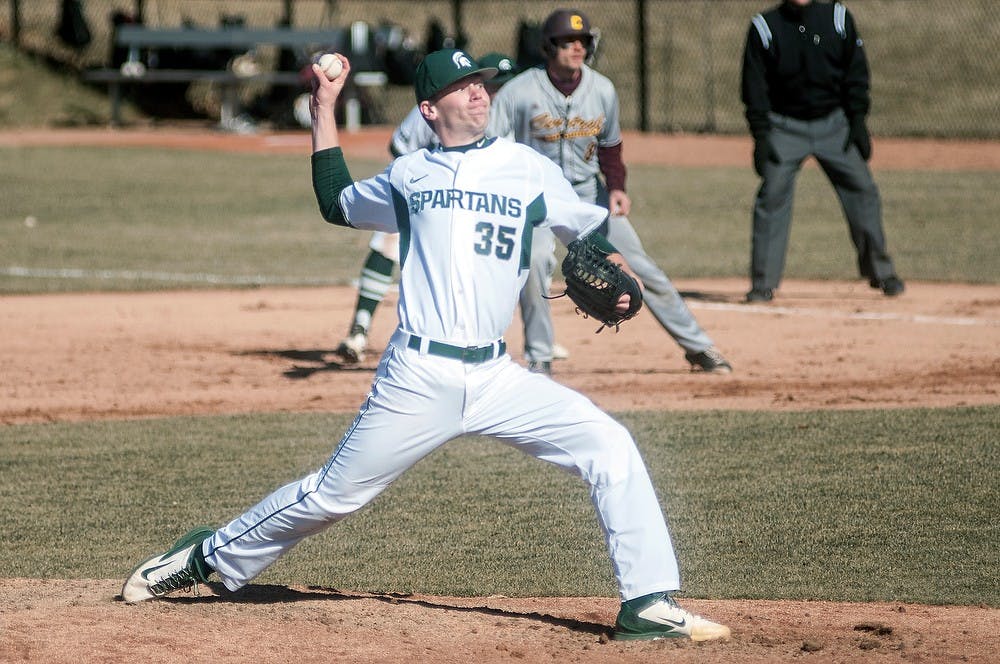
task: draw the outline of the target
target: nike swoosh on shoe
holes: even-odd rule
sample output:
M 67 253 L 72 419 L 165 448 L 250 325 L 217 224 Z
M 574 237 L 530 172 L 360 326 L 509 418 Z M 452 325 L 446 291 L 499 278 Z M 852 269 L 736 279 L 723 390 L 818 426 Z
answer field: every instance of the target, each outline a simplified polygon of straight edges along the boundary
M 686 618 L 679 621 L 675 621 L 667 618 L 648 618 L 646 619 L 657 623 L 671 626 L 683 629 L 687 624 Z
M 157 570 L 167 566 L 169 563 L 164 564 L 160 565 L 142 571 L 140 575 L 144 580 L 149 580 L 149 575 Z

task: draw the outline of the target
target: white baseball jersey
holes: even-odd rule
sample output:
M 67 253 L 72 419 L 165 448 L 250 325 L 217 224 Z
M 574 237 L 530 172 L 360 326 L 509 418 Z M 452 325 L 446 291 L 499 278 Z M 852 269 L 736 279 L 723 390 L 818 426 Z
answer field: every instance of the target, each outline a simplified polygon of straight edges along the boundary
M 584 65 L 582 69 L 580 83 L 571 96 L 566 97 L 550 82 L 544 68 L 534 68 L 521 73 L 509 82 L 494 96 L 488 135 L 506 137 L 530 146 L 559 165 L 567 179 L 576 187 L 585 182 L 593 182 L 600 171 L 596 148 L 614 146 L 622 142 L 619 120 L 619 103 L 614 86 L 607 77 Z M 596 197 L 584 196 L 592 202 Z
M 414 152 L 422 148 L 435 149 L 439 144 L 438 137 L 423 117 L 418 104 L 414 106 L 392 133 L 390 144 L 390 151 L 394 158 Z M 374 232 L 368 247 L 398 264 L 399 260 L 399 245 L 397 235 L 383 232 Z
M 422 336 L 463 346 L 488 344 L 501 337 L 509 325 L 529 266 L 533 226 L 549 227 L 565 244 L 594 230 L 607 216 L 606 209 L 580 201 L 556 165 L 527 147 L 502 139 L 485 139 L 472 148 L 421 150 L 396 159 L 383 173 L 349 187 L 341 193 L 340 204 L 349 223 L 358 228 L 400 233 L 400 278 L 398 311 L 402 330 Z M 407 260 L 416 254 L 420 260 Z

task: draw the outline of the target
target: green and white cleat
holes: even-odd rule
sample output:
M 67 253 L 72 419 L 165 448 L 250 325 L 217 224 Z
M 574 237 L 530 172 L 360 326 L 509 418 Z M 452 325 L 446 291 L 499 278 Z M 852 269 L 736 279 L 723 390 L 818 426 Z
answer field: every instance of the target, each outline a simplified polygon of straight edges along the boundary
M 358 326 L 354 326 L 348 336 L 341 341 L 334 352 L 347 364 L 354 364 L 364 360 L 367 346 L 367 335 L 366 331 Z
M 706 641 L 730 638 L 731 632 L 729 628 L 696 615 L 680 607 L 668 592 L 658 592 L 623 602 L 617 618 L 613 638 L 619 640 L 649 640 L 667 638 L 689 638 L 694 641 Z
M 150 557 L 135 568 L 123 586 L 121 594 L 126 603 L 132 604 L 164 596 L 170 593 L 194 587 L 196 594 L 198 583 L 205 583 L 207 574 L 199 569 L 194 563 L 196 548 L 215 533 L 214 529 L 207 527 L 200 527 L 192 530 L 179 539 L 168 552 Z

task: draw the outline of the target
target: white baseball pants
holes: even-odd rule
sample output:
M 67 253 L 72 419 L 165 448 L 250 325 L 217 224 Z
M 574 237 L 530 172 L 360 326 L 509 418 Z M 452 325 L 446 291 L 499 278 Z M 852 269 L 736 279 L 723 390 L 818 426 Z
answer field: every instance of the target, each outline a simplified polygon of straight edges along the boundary
M 408 468 L 446 442 L 464 434 L 485 434 L 581 477 L 586 482 L 603 531 L 623 601 L 653 592 L 679 589 L 679 574 L 671 538 L 645 466 L 629 432 L 586 398 L 542 375 L 531 373 L 504 355 L 477 365 L 407 349 L 405 333 L 397 332 L 382 358 L 366 402 L 325 465 L 316 472 L 279 489 L 221 529 L 203 545 L 207 560 L 231 591 L 244 586 L 304 538 L 322 530 L 373 500 Z

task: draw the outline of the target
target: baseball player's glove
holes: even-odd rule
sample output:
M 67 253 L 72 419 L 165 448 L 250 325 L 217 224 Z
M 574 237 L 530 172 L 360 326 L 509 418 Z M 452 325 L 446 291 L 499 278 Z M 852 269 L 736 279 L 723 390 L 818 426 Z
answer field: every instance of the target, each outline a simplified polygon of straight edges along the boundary
M 561 269 L 566 282 L 565 294 L 576 304 L 577 312 L 601 321 L 602 325 L 597 329 L 598 333 L 605 327 L 619 327 L 621 323 L 635 316 L 642 306 L 642 296 L 639 284 L 618 265 L 608 260 L 607 254 L 592 242 L 585 239 L 571 242 L 567 247 L 567 254 L 562 263 Z M 621 296 L 627 292 L 630 296 L 630 307 L 625 313 L 616 312 L 616 305 Z

